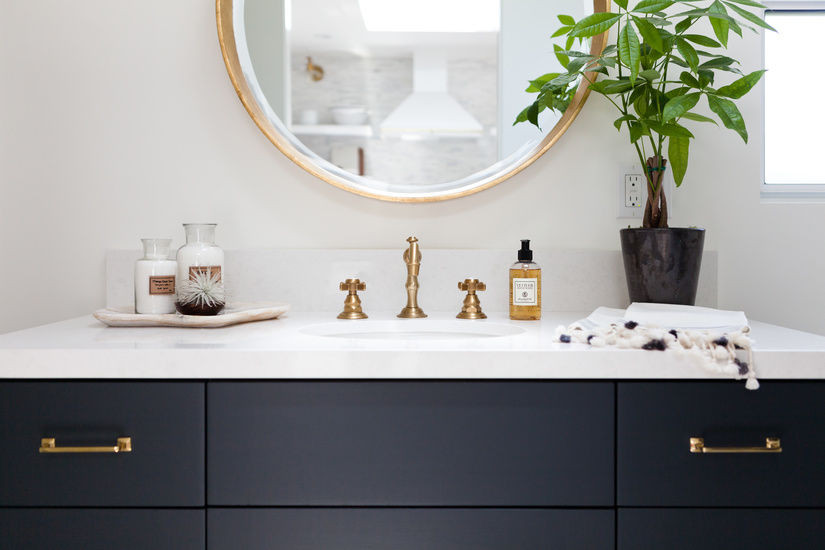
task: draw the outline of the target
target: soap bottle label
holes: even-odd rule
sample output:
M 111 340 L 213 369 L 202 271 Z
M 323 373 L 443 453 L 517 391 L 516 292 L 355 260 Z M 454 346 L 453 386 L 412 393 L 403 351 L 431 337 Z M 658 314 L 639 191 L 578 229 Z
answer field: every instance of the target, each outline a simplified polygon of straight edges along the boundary
M 189 279 L 194 281 L 196 274 L 200 274 L 205 275 L 210 277 L 216 274 L 218 281 L 222 281 L 222 270 L 221 266 L 190 266 L 189 271 Z
M 149 295 L 166 295 L 175 294 L 175 276 L 149 276 Z
M 534 306 L 538 305 L 537 294 L 537 288 L 538 282 L 537 278 L 513 278 L 512 281 L 513 286 L 512 293 L 514 305 L 530 306 Z

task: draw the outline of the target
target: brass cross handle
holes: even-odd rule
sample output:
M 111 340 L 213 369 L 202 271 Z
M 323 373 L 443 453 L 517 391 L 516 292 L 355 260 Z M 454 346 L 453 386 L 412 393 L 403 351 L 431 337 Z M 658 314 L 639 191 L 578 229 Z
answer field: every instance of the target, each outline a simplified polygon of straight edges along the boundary
M 488 317 L 482 312 L 480 301 L 476 293 L 478 291 L 486 291 L 486 284 L 476 279 L 466 279 L 458 284 L 458 289 L 468 293 L 464 299 L 461 312 L 456 317 L 460 319 L 484 319 Z
M 356 292 L 366 290 L 366 283 L 357 279 L 347 279 L 339 284 L 340 291 L 347 291 L 348 295 L 345 299 L 343 311 L 336 317 L 340 319 L 365 319 L 367 316 L 362 309 L 360 298 Z
M 358 291 L 362 291 L 366 290 L 366 283 L 362 282 L 358 279 L 346 279 L 346 281 L 340 283 L 340 291 L 348 291 L 352 294 L 354 294 Z
M 471 293 L 478 291 L 486 291 L 486 284 L 483 282 L 481 282 L 477 279 L 466 279 L 462 282 L 458 282 L 458 289 L 462 291 L 467 291 Z

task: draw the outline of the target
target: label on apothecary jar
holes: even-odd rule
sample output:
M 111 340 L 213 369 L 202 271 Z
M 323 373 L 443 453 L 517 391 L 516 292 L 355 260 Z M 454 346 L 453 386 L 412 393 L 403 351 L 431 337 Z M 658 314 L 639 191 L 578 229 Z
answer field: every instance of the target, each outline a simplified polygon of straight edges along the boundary
M 211 277 L 217 276 L 218 281 L 222 281 L 222 270 L 221 266 L 190 266 L 189 271 L 189 279 L 194 280 L 196 275 L 199 274 L 205 275 Z
M 512 291 L 514 305 L 533 306 L 538 305 L 537 296 L 537 290 L 538 282 L 537 278 L 513 278 L 512 281 L 513 287 Z
M 174 274 L 169 276 L 149 276 L 149 295 L 168 295 L 175 294 L 175 278 Z

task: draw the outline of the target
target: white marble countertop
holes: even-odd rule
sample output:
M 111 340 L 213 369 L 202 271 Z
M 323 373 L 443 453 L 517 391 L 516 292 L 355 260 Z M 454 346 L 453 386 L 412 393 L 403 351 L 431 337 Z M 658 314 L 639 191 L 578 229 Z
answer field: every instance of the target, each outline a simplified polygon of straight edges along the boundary
M 678 353 L 603 348 L 553 343 L 555 328 L 587 316 L 583 312 L 545 313 L 542 322 L 512 322 L 502 313 L 481 321 L 456 321 L 454 313 L 432 314 L 427 319 L 397 320 L 392 313 L 375 314 L 363 321 L 337 321 L 334 313 L 291 313 L 280 319 L 218 329 L 108 328 L 89 316 L 15 332 L 0 336 L 0 379 L 478 379 L 709 379 L 725 377 L 709 372 Z M 758 322 L 751 322 L 756 372 L 759 379 L 825 379 L 825 337 Z M 386 339 L 318 336 L 311 333 L 325 331 L 365 331 L 394 326 L 420 339 Z M 459 333 L 468 327 L 467 332 L 506 332 L 507 336 L 486 337 Z M 452 339 L 438 335 L 445 329 L 460 332 Z

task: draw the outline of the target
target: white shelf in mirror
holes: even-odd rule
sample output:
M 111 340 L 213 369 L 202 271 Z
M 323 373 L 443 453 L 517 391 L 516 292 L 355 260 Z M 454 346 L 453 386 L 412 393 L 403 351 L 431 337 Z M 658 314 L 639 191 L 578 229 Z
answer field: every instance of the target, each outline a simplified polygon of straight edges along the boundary
M 316 125 L 291 125 L 291 131 L 297 135 L 318 135 L 341 136 L 354 136 L 369 137 L 373 136 L 373 127 L 369 125 L 349 125 L 327 124 L 318 124 Z

